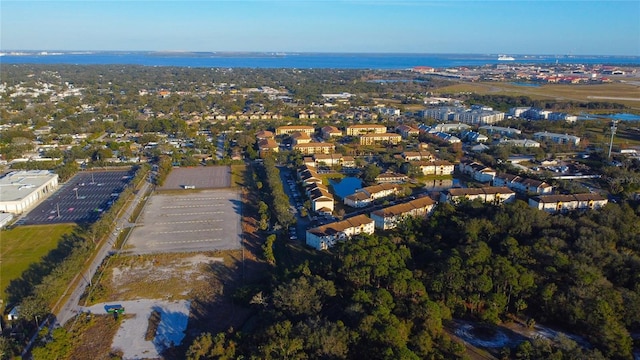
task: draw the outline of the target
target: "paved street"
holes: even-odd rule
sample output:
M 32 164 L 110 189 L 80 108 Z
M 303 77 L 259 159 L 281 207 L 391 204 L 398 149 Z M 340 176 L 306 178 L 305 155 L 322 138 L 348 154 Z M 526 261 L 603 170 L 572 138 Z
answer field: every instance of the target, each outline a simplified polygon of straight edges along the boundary
M 70 295 L 57 313 L 55 323 L 62 325 L 72 318 L 78 313 L 79 305 L 79 300 L 90 280 L 94 275 L 97 269 L 108 254 L 112 251 L 119 232 L 120 231 L 116 230 L 110 234 L 107 240 L 101 243 L 97 255 L 84 273 L 80 274 L 81 280 L 75 288 L 68 288 L 65 294 L 70 293 Z M 115 229 L 123 229 L 126 227 L 134 226 L 128 220 L 134 210 L 141 201 L 143 201 L 151 185 L 146 181 L 132 200 L 125 207 L 116 221 Z

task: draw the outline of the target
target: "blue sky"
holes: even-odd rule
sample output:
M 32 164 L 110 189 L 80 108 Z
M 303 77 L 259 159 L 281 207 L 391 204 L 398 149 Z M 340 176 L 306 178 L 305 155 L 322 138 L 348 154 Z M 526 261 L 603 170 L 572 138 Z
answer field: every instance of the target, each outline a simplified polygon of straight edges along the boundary
M 97 0 L 57 1 L 2 0 L 0 7 L 1 32 L 0 50 L 123 50 L 222 51 L 451 53 L 594 55 L 640 55 L 640 1 L 488 1 L 346 0 L 270 1 L 266 0 L 206 1 L 103 1 Z

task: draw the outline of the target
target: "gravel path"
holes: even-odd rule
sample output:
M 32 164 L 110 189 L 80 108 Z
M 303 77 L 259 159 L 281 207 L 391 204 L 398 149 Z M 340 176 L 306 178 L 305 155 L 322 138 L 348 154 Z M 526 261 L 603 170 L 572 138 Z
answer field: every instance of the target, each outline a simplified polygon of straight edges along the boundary
M 96 314 L 106 314 L 105 305 L 119 304 L 125 308 L 125 314 L 136 315 L 123 321 L 112 342 L 112 349 L 119 349 L 123 351 L 123 359 L 155 359 L 162 358 L 161 353 L 170 346 L 180 344 L 184 338 L 189 316 L 190 302 L 185 300 L 170 302 L 158 300 L 142 299 L 138 300 L 104 303 L 97 304 L 90 307 L 82 307 L 78 310 L 85 312 L 90 312 Z M 148 319 L 154 309 L 161 313 L 161 321 L 157 328 L 156 337 L 151 341 L 144 340 L 148 325 Z

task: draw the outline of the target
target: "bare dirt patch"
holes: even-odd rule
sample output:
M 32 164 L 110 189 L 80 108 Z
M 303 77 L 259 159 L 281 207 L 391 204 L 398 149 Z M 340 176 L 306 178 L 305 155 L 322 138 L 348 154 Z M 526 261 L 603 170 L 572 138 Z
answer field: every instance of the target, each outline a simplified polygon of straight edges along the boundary
M 103 276 L 95 287 L 96 291 L 89 293 L 88 304 L 111 301 L 146 299 L 153 299 L 174 300 L 189 299 L 193 291 L 216 291 L 217 282 L 211 268 L 216 263 L 224 264 L 226 259 L 232 261 L 230 256 L 212 252 L 203 254 L 187 254 L 179 253 L 130 256 L 115 256 L 111 258 L 108 265 L 102 272 Z

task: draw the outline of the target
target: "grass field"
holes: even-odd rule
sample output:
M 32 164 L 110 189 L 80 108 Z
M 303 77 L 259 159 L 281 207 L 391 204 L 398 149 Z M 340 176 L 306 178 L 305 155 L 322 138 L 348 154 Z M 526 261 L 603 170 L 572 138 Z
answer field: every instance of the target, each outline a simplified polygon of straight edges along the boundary
M 44 225 L 20 226 L 13 229 L 0 232 L 0 238 L 2 246 L 0 248 L 0 257 L 2 260 L 0 264 L 0 290 L 4 297 L 4 292 L 9 283 L 13 280 L 19 278 L 24 271 L 27 270 L 30 264 L 38 262 L 43 257 L 52 250 L 56 248 L 59 241 L 63 235 L 72 233 L 76 224 L 57 224 L 53 225 Z
M 461 83 L 437 89 L 438 92 L 442 94 L 450 93 L 471 92 L 483 95 L 527 96 L 533 99 L 544 100 L 572 101 L 589 102 L 607 102 L 623 104 L 631 108 L 640 110 L 640 101 L 624 100 L 627 98 L 639 99 L 640 88 L 634 84 L 620 83 L 581 85 L 555 84 L 548 84 L 537 87 L 530 87 L 520 86 L 504 82 L 489 82 L 467 83 L 461 82 Z M 619 99 L 603 99 L 598 97 L 621 98 Z
M 230 166 L 231 170 L 231 186 L 234 187 L 240 187 L 245 186 L 245 181 L 246 165 L 232 165 Z

